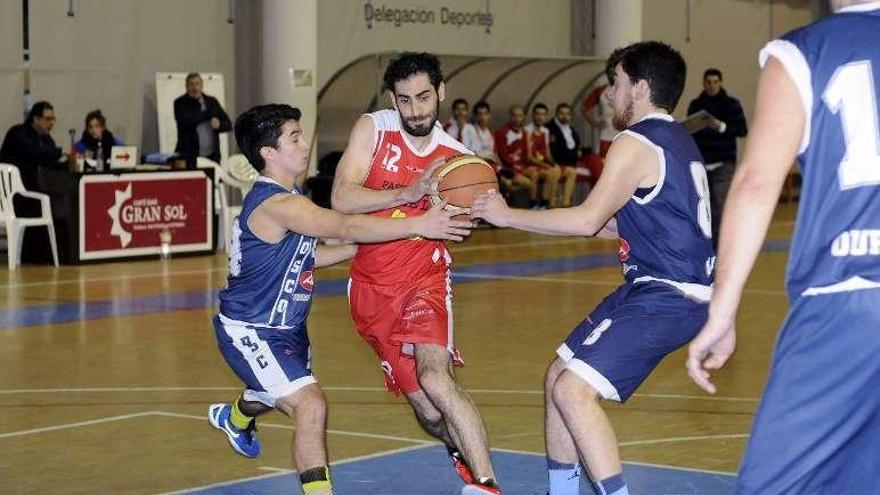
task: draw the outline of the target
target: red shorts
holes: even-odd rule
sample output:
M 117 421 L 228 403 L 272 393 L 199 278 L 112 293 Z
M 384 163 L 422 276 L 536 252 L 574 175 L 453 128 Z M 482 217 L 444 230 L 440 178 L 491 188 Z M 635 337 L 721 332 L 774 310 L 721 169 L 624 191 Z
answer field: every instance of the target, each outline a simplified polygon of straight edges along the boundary
M 453 343 L 452 318 L 451 312 L 452 296 L 451 282 L 445 272 L 420 279 L 414 284 L 404 284 L 392 286 L 377 285 L 351 280 L 349 288 L 349 298 L 352 317 L 358 332 L 373 349 L 379 357 L 388 390 L 395 393 L 412 393 L 420 390 L 416 369 L 413 343 L 432 343 L 445 347 L 457 358 Z

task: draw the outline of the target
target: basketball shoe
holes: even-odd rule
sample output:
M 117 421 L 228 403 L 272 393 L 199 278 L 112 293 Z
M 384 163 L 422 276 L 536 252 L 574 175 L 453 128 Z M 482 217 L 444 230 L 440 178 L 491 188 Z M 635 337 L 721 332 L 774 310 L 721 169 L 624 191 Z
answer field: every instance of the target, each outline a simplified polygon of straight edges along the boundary
M 208 418 L 211 425 L 225 433 L 232 448 L 241 455 L 250 458 L 254 458 L 258 456 L 260 452 L 260 444 L 256 434 L 255 421 L 252 421 L 250 426 L 243 430 L 239 429 L 230 422 L 230 414 L 232 408 L 230 404 L 218 403 L 210 406 L 208 413 Z

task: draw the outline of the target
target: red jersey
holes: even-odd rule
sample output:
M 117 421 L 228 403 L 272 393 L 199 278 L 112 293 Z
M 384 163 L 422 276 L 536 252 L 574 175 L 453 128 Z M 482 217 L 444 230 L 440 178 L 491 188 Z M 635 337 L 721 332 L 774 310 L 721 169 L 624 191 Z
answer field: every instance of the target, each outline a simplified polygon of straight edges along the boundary
M 369 114 L 375 126 L 374 149 L 369 172 L 363 184 L 365 188 L 379 190 L 402 188 L 414 183 L 437 158 L 472 153 L 443 130 L 438 122 L 433 129 L 431 141 L 423 151 L 416 150 L 409 142 L 401 126 L 398 111 L 390 109 Z M 394 285 L 407 282 L 414 283 L 426 275 L 436 273 L 445 273 L 452 259 L 442 241 L 415 238 L 381 243 L 361 244 L 353 262 L 350 273 L 352 279 L 376 285 Z M 375 216 L 398 218 L 424 214 L 431 206 L 429 198 L 425 197 L 415 203 L 402 205 L 370 213 Z
M 516 173 L 522 173 L 526 165 L 527 159 L 526 133 L 522 128 L 518 131 L 514 130 L 509 122 L 497 130 L 495 134 L 495 148 L 503 166 L 511 169 Z

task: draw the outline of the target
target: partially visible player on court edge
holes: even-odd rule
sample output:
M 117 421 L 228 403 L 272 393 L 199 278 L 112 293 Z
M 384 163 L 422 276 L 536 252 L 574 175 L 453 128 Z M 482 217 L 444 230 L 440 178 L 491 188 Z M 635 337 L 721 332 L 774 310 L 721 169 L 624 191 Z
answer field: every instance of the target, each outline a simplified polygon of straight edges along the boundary
M 880 2 L 832 1 L 833 15 L 768 43 L 760 53 L 761 75 L 758 86 L 754 122 L 743 159 L 734 177 L 722 223 L 717 281 L 706 326 L 691 345 L 687 365 L 690 376 L 701 387 L 714 394 L 709 372 L 724 365 L 736 347 L 735 320 L 744 285 L 759 253 L 785 179 L 796 157 L 804 177 L 797 220 L 790 251 L 786 280 L 790 309 L 777 341 L 769 379 L 755 418 L 735 489 L 736 494 L 863 494 L 880 492 L 880 296 L 880 52 Z
M 622 472 L 616 437 L 609 420 L 599 404 L 599 399 L 625 402 L 665 356 L 689 342 L 705 323 L 713 278 L 714 253 L 712 248 L 707 179 L 699 150 L 689 133 L 671 117 L 683 90 L 686 76 L 685 62 L 676 50 L 660 42 L 642 42 L 614 51 L 606 68 L 611 86 L 607 94 L 614 110 L 614 126 L 620 131 L 607 153 L 605 168 L 592 193 L 580 206 L 542 211 L 509 209 L 497 193 L 489 192 L 476 197 L 471 215 L 497 225 L 552 235 L 597 236 L 619 236 L 619 257 L 626 282 L 602 301 L 557 350 L 558 357 L 550 364 L 545 382 L 547 460 L 551 495 L 578 495 L 579 461 L 587 470 L 597 494 L 618 495 L 629 494 Z
M 443 242 L 415 238 L 401 241 L 360 245 L 352 265 L 349 296 L 352 316 L 359 333 L 378 355 L 388 391 L 405 394 L 424 430 L 444 442 L 466 486 L 463 493 L 498 493 L 490 458 L 486 430 L 476 406 L 454 378 L 452 362 L 458 357 L 453 340 L 452 313 L 451 257 Z M 423 214 L 429 207 L 430 180 L 423 180 L 448 157 L 471 152 L 445 132 L 437 121 L 439 105 L 445 97 L 445 87 L 438 58 L 428 53 L 405 53 L 391 62 L 383 75 L 394 108 L 364 115 L 356 122 L 336 175 L 332 199 L 334 208 L 347 213 L 370 213 L 378 217 L 406 218 Z
M 255 107 L 239 116 L 235 124 L 235 134 L 239 148 L 261 175 L 245 198 L 240 216 L 233 226 L 227 287 L 220 291 L 220 312 L 213 320 L 218 346 L 225 361 L 247 387 L 233 404 L 214 404 L 208 409 L 211 424 L 225 433 L 232 448 L 245 457 L 256 457 L 261 450 L 255 431 L 255 417 L 274 408 L 291 417 L 296 427 L 292 451 L 294 468 L 298 471 L 304 494 L 332 494 L 325 442 L 326 406 L 324 396 L 311 373 L 310 346 L 306 325 L 314 285 L 313 270 L 354 256 L 355 247 L 349 245 L 316 247 L 316 238 L 324 237 L 366 242 L 378 242 L 414 236 L 461 241 L 469 232 L 470 223 L 451 221 L 451 213 L 436 207 L 423 216 L 396 220 L 383 219 L 362 215 L 345 215 L 316 206 L 295 187 L 295 180 L 308 166 L 309 146 L 300 126 L 300 111 L 287 105 L 274 104 Z

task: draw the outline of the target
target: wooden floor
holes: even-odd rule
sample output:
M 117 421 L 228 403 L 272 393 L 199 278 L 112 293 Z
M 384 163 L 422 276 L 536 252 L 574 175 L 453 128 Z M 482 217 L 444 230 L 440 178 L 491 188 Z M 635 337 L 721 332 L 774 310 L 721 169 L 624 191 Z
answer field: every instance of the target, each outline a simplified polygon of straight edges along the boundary
M 287 419 L 275 412 L 261 420 L 264 453 L 256 463 L 233 455 L 219 434 L 208 427 L 204 416 L 209 403 L 235 399 L 240 385 L 217 351 L 211 324 L 215 291 L 225 283 L 225 258 L 216 256 L 55 268 L 29 266 L 0 277 L 0 494 L 161 493 L 262 474 L 273 468 L 289 468 L 290 432 Z M 456 339 L 468 363 L 458 374 L 475 399 L 488 426 L 492 447 L 543 453 L 541 384 L 544 371 L 561 339 L 621 280 L 620 269 L 607 263 L 617 244 L 606 241 L 543 237 L 507 230 L 485 229 L 453 248 L 457 268 L 488 267 L 470 272 L 457 284 L 454 302 Z M 628 404 L 606 406 L 618 434 L 623 460 L 735 473 L 765 378 L 775 336 L 787 308 L 783 285 L 786 250 L 763 252 L 746 291 L 739 319 L 739 349 L 726 370 L 717 377 L 719 396 L 705 396 L 687 378 L 681 351 L 667 358 Z M 330 402 L 329 447 L 333 461 L 417 445 L 430 439 L 419 430 L 403 400 L 386 394 L 376 360 L 353 330 L 344 294 L 316 297 L 309 322 L 316 372 Z M 783 206 L 776 215 L 769 239 L 788 239 L 792 233 L 793 206 Z M 522 268 L 540 259 L 548 263 L 526 275 L 491 270 L 505 261 Z M 347 277 L 346 266 L 321 269 L 318 285 Z M 579 271 L 566 270 L 567 260 L 579 260 L 598 259 L 598 267 Z

